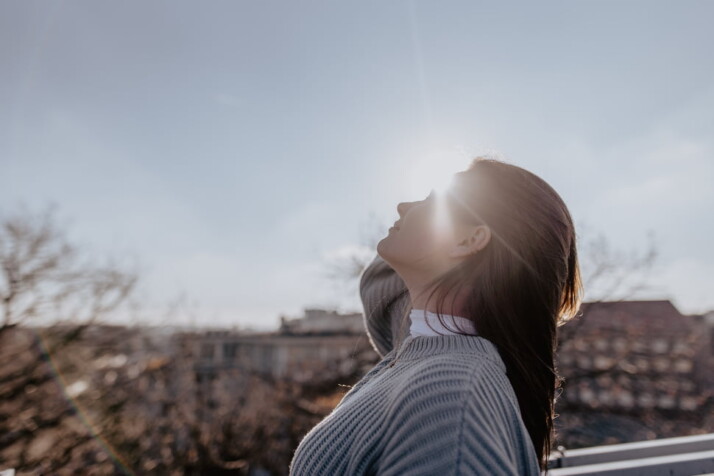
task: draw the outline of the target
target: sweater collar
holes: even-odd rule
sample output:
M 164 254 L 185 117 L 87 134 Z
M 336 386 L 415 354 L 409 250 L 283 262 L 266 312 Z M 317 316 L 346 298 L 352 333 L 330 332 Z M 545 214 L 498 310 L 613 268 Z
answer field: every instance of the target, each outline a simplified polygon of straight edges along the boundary
M 476 329 L 472 321 L 464 317 L 447 314 L 442 314 L 445 324 L 441 323 L 436 313 L 422 309 L 412 309 L 410 312 L 410 335 L 417 336 L 424 336 L 458 334 L 457 330 L 475 335 L 477 334 Z
M 474 336 L 455 334 L 450 335 L 422 336 L 409 335 L 402 341 L 401 346 L 395 351 L 395 359 L 402 361 L 422 358 L 445 353 L 466 353 L 473 354 L 481 358 L 486 358 L 493 361 L 505 372 L 506 367 L 495 345 L 490 341 L 480 336 Z

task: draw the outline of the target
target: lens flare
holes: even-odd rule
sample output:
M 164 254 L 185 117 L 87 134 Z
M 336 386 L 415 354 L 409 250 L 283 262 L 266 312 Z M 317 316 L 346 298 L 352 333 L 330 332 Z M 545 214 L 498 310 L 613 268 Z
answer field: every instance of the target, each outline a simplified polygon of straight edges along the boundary
M 439 238 L 448 239 L 452 237 L 454 233 L 454 223 L 448 207 L 447 199 L 448 187 L 443 185 L 441 188 L 434 188 L 432 193 L 434 194 L 433 201 L 434 225 L 435 229 L 434 232 Z
M 75 414 L 91 436 L 106 452 L 113 462 L 115 470 L 127 475 L 132 476 L 136 474 L 130 467 L 125 459 L 117 452 L 113 446 L 107 439 L 103 437 L 101 430 L 93 421 L 89 414 L 79 402 L 75 393 L 71 387 L 66 381 L 60 370 L 55 358 L 51 353 L 45 337 L 41 331 L 34 331 L 37 345 L 43 359 L 48 364 L 54 378 L 61 389 L 64 397 L 68 403 L 73 407 Z

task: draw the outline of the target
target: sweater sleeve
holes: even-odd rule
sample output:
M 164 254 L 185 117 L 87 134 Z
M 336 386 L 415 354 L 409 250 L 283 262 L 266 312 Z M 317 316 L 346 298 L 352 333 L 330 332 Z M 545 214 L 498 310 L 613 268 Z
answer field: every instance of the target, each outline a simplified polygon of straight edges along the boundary
M 498 387 L 490 378 L 488 366 L 480 365 L 467 381 L 455 375 L 445 378 L 436 377 L 436 371 L 418 377 L 426 382 L 422 385 L 413 385 L 418 376 L 414 376 L 409 388 L 397 402 L 387 433 L 387 440 L 378 469 L 379 476 L 409 475 L 414 476 L 438 474 L 442 476 L 471 475 L 540 475 L 533 453 L 528 453 L 529 447 L 523 444 L 523 435 L 518 428 L 518 422 L 505 396 L 499 394 Z M 441 374 L 449 373 L 442 369 Z
M 367 334 L 373 347 L 382 358 L 394 348 L 394 344 L 402 341 L 408 334 L 408 323 L 404 323 L 399 329 L 400 320 L 410 302 L 409 295 L 405 283 L 392 267 L 378 255 L 362 271 L 359 288 L 364 311 L 364 317 Z

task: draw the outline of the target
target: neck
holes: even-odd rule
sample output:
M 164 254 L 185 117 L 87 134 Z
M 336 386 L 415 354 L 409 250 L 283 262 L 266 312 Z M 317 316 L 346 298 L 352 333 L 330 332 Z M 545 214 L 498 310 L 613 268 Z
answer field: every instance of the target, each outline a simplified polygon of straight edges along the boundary
M 451 299 L 452 295 L 450 292 L 444 300 L 444 304 L 445 308 L 437 309 L 437 304 L 439 300 L 439 296 L 436 292 L 427 305 L 427 298 L 429 295 L 429 291 L 427 291 L 423 288 L 408 287 L 412 309 L 425 310 L 436 314 L 439 310 L 443 315 L 444 313 L 456 316 L 460 316 L 465 314 L 463 304 L 463 300 L 458 297 Z
M 463 333 L 473 335 L 477 334 L 474 323 L 468 318 L 456 315 L 446 314 L 441 314 L 441 321 L 436 313 L 422 309 L 412 309 L 410 313 L 410 335 L 415 336 L 446 335 L 450 334 Z

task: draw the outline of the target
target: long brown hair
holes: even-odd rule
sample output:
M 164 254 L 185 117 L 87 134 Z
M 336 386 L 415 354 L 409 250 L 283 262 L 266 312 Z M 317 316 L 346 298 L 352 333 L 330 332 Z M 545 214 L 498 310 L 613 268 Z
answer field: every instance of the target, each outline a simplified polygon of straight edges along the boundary
M 557 327 L 574 317 L 580 308 L 583 291 L 576 246 L 576 234 L 569 211 L 558 193 L 541 178 L 522 168 L 494 159 L 476 157 L 464 172 L 474 184 L 456 195 L 448 193 L 455 219 L 489 226 L 492 238 L 487 246 L 432 282 L 426 289 L 431 289 L 427 302 L 436 294 L 438 318 L 443 326 L 444 303 L 448 294 L 452 296 L 451 306 L 458 294 L 462 300 L 459 315 L 472 320 L 479 335 L 495 344 L 507 368 L 507 376 L 516 394 L 522 418 L 531 438 L 542 470 L 547 468 L 553 430 L 555 395 L 563 380 L 556 370 L 554 356 L 557 346 Z M 402 318 L 407 316 L 412 306 L 408 306 Z

